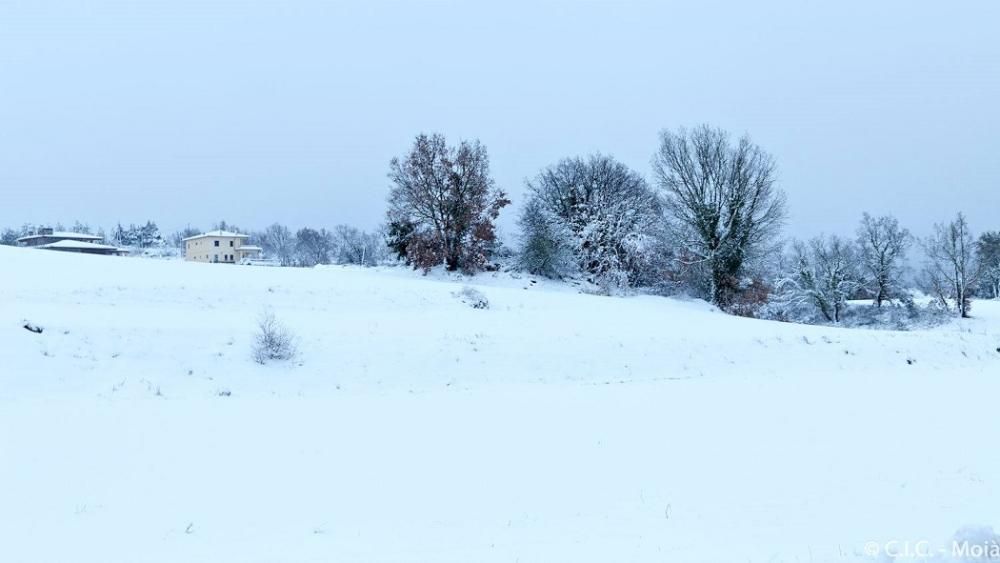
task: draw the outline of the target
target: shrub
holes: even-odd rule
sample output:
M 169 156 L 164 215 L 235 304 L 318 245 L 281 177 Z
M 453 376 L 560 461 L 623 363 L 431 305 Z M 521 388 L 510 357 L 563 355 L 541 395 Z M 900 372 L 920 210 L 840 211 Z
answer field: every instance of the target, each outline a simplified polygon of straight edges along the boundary
M 255 336 L 252 348 L 252 358 L 258 363 L 263 365 L 271 360 L 290 360 L 296 355 L 296 349 L 294 337 L 286 327 L 277 320 L 273 312 L 267 311 L 261 315 L 258 321 L 258 331 Z
M 916 303 L 912 297 L 904 294 L 900 299 L 885 301 L 881 308 L 869 303 L 849 303 L 844 307 L 840 322 L 829 321 L 810 303 L 790 302 L 786 300 L 771 300 L 757 311 L 757 318 L 804 324 L 824 325 L 876 329 L 898 330 L 905 331 L 924 328 L 928 328 L 942 324 L 951 318 L 946 310 L 939 307 L 935 301 L 923 306 Z
M 769 301 L 771 295 L 772 289 L 763 279 L 757 277 L 744 281 L 739 287 L 728 307 L 728 312 L 734 315 L 755 318 L 759 316 L 762 310 Z
M 459 300 L 475 309 L 489 309 L 489 302 L 486 296 L 481 292 L 469 286 L 464 286 L 462 290 L 453 294 Z

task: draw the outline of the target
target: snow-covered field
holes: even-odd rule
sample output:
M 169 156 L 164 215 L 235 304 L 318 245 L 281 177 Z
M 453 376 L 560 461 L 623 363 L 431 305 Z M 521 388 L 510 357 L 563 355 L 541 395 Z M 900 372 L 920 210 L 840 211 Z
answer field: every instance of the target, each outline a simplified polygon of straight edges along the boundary
M 615 298 L 586 295 L 554 282 L 487 274 L 467 281 L 403 270 L 259 268 L 62 254 L 0 247 L 0 562 L 299 562 L 303 561 L 552 562 L 562 561 L 803 562 L 867 560 L 866 542 L 910 541 L 936 553 L 959 531 L 980 542 L 987 527 L 1000 526 L 1000 415 L 1000 303 L 976 302 L 973 320 L 907 333 L 793 325 L 728 317 L 699 302 L 649 297 Z M 254 364 L 249 354 L 256 320 L 266 307 L 298 336 L 299 358 L 291 363 Z M 475 310 L 455 296 L 467 284 L 486 294 L 492 307 Z M 24 319 L 45 328 L 39 335 L 22 328 Z

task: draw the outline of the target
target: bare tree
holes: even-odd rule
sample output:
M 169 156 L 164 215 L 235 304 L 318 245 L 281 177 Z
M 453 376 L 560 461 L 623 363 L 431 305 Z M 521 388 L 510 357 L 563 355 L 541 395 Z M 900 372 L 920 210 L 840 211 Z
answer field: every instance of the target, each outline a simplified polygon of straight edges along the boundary
M 770 241 L 780 228 L 785 218 L 785 195 L 775 187 L 776 166 L 772 157 L 745 136 L 733 144 L 725 131 L 704 125 L 690 131 L 662 131 L 660 149 L 653 157 L 653 167 L 656 180 L 666 196 L 665 205 L 673 220 L 683 247 L 680 255 L 690 257 L 686 263 L 705 263 L 708 267 L 708 297 L 719 306 L 726 306 L 738 290 L 746 261 L 751 254 Z
M 971 309 L 971 298 L 980 277 L 980 268 L 975 256 L 975 245 L 966 220 L 963 214 L 959 213 L 956 219 L 946 224 L 936 224 L 932 235 L 925 240 L 923 244 L 927 259 L 923 274 L 924 287 L 930 292 L 945 306 L 949 306 L 949 300 L 954 302 L 956 310 L 962 318 L 967 318 Z
M 579 158 L 566 159 L 542 171 L 536 179 L 527 183 L 530 198 L 522 216 L 522 226 L 533 229 L 526 234 L 524 250 L 536 254 L 543 250 L 550 253 L 548 267 L 558 262 L 560 252 L 569 251 L 581 271 L 590 274 L 600 285 L 627 286 L 636 284 L 656 232 L 662 225 L 662 212 L 656 195 L 641 176 L 613 158 L 594 154 L 586 160 Z
M 277 259 L 283 266 L 288 266 L 294 263 L 296 251 L 296 238 L 287 227 L 277 223 L 269 226 L 262 235 L 260 242 L 263 249 L 267 256 Z
M 85 234 L 92 234 L 90 226 L 77 220 L 70 229 L 70 232 Z
M 793 247 L 794 257 L 794 270 L 778 282 L 778 287 L 782 292 L 782 300 L 795 304 L 813 304 L 828 322 L 840 322 L 849 298 L 861 285 L 861 280 L 858 270 L 858 258 L 854 248 L 850 242 L 839 237 L 832 236 L 814 238 L 807 244 L 796 242 Z
M 900 281 L 903 271 L 903 261 L 911 240 L 909 232 L 905 229 L 900 227 L 897 220 L 890 215 L 874 217 L 864 212 L 857 234 L 857 244 L 860 251 L 860 264 L 864 278 L 865 288 L 872 296 L 875 305 L 880 308 L 883 302 L 896 297 L 901 290 Z
M 189 225 L 185 228 L 175 232 L 168 237 L 168 244 L 173 247 L 180 249 L 185 247 L 184 239 L 201 234 L 201 231 Z
M 395 158 L 391 160 L 389 176 L 394 185 L 389 197 L 388 224 L 410 224 L 413 230 L 406 235 L 406 257 L 416 267 L 427 269 L 442 263 L 449 270 L 475 271 L 486 265 L 495 235 L 495 221 L 501 209 L 510 203 L 503 191 L 497 188 L 491 176 L 486 148 L 477 141 L 462 142 L 456 147 L 448 147 L 445 139 L 441 134 L 421 135 L 416 138 L 410 153 L 401 159 Z
M 994 299 L 1000 299 L 1000 232 L 985 232 L 977 239 L 976 246 L 977 257 L 982 273 L 982 279 L 981 284 L 988 295 Z
M 389 248 L 385 245 L 384 236 L 378 233 L 370 233 L 349 225 L 337 225 L 333 230 L 334 244 L 336 249 L 337 261 L 342 264 L 356 264 L 366 266 L 376 265 L 385 259 Z
M 213 225 L 212 230 L 217 230 L 235 232 L 239 233 L 241 230 L 237 225 L 231 224 L 224 220 L 221 220 Z
M 302 228 L 296 232 L 296 259 L 300 266 L 310 267 L 320 264 L 329 264 L 333 247 L 333 238 L 330 232 L 325 229 Z

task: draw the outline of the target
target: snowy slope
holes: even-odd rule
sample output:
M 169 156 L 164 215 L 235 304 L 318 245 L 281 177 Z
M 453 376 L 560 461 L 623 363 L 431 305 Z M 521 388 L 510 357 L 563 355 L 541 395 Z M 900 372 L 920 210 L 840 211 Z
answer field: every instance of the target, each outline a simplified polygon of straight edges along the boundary
M 961 528 L 1000 525 L 1000 452 L 991 442 L 1000 426 L 992 401 L 1000 389 L 1000 305 L 976 302 L 974 320 L 908 333 L 801 326 L 728 317 L 699 302 L 646 297 L 614 298 L 585 295 L 559 284 L 504 274 L 463 280 L 402 270 L 259 268 L 74 255 L 0 246 L 0 561 L 835 561 L 863 560 L 866 541 L 925 540 L 942 545 Z M 297 361 L 259 366 L 249 359 L 255 320 L 266 307 L 298 335 Z M 454 296 L 467 284 L 489 297 L 489 310 L 473 309 Z M 41 335 L 22 329 L 24 319 L 45 327 Z

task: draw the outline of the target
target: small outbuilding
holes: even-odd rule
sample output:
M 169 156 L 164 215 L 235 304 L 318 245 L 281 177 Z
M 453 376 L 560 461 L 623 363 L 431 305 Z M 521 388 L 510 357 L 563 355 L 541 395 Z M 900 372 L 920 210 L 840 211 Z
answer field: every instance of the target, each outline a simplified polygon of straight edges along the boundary
M 128 251 L 112 246 L 84 241 L 68 240 L 62 240 L 51 243 L 37 246 L 34 248 L 67 252 L 73 252 L 87 254 L 110 255 L 126 255 Z
M 104 255 L 125 255 L 129 251 L 104 244 L 101 236 L 82 233 L 58 231 L 48 228 L 41 228 L 34 234 L 21 237 L 16 241 L 20 246 L 48 250 Z
M 62 241 L 72 241 L 98 244 L 103 240 L 101 236 L 81 233 L 56 231 L 50 228 L 41 228 L 34 234 L 21 237 L 16 240 L 19 246 L 38 247 Z

